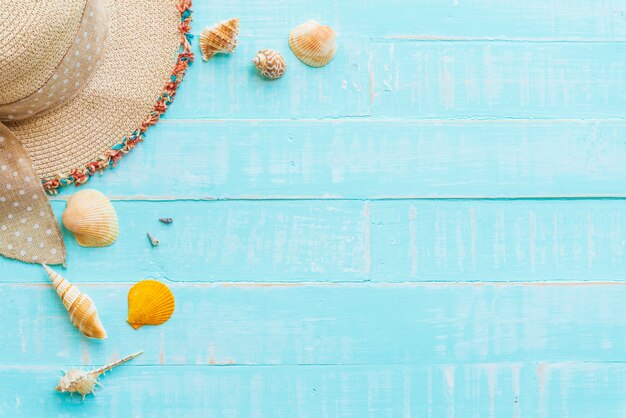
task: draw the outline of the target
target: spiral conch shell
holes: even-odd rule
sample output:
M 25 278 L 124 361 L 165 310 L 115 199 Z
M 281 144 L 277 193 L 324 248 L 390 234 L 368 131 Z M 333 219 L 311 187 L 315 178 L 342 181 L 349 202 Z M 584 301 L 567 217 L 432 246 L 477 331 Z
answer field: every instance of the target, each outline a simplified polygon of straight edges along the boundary
M 95 392 L 95 388 L 98 383 L 97 381 L 100 375 L 134 358 L 143 353 L 144 352 L 138 352 L 136 353 L 97 369 L 88 372 L 80 369 L 72 369 L 66 372 L 59 382 L 55 389 L 60 392 L 79 393 L 84 400 L 85 396 Z
M 130 290 L 128 296 L 128 317 L 127 322 L 136 330 L 145 325 L 159 325 L 164 323 L 169 320 L 173 313 L 175 308 L 175 299 L 170 289 L 164 284 L 155 280 L 144 280 L 134 285 Z
M 335 39 L 336 37 L 334 30 L 328 26 L 324 26 L 313 20 L 309 20 L 292 29 L 289 38 L 289 45 L 296 57 L 306 64 L 313 67 L 321 67 L 326 65 L 332 60 L 336 53 L 337 48 Z
M 63 214 L 62 219 L 64 226 L 74 234 L 78 244 L 84 247 L 103 247 L 111 245 L 117 238 L 119 233 L 118 218 L 114 208 L 108 198 L 103 194 L 95 190 L 87 189 L 80 191 L 71 197 Z
M 83 293 L 76 287 L 46 265 L 42 265 L 48 274 L 57 293 L 61 298 L 66 309 L 69 313 L 71 322 L 81 333 L 90 338 L 103 339 L 107 338 L 107 334 L 101 322 L 96 308 L 94 303 L 89 296 Z
M 208 27 L 201 33 L 199 42 L 203 60 L 208 61 L 215 53 L 232 53 L 237 46 L 238 41 L 239 19 L 237 18 L 233 18 L 229 20 L 220 22 L 211 27 Z
M 277 79 L 283 76 L 287 68 L 285 60 L 280 53 L 270 49 L 266 49 L 259 51 L 252 61 L 261 74 L 265 77 L 271 79 Z

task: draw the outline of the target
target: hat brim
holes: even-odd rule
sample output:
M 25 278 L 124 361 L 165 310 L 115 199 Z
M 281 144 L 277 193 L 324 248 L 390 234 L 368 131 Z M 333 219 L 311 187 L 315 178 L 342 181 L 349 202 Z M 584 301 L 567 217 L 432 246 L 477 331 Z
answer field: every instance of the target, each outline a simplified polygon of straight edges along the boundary
M 191 16 L 191 0 L 98 0 L 106 3 L 110 18 L 110 26 L 102 57 L 85 87 L 67 104 L 46 114 L 22 121 L 7 124 L 29 153 L 46 189 L 53 192 L 59 187 L 73 183 L 82 184 L 93 174 L 113 165 L 142 139 L 147 128 L 157 122 L 171 102 L 188 66 L 193 59 L 188 38 Z

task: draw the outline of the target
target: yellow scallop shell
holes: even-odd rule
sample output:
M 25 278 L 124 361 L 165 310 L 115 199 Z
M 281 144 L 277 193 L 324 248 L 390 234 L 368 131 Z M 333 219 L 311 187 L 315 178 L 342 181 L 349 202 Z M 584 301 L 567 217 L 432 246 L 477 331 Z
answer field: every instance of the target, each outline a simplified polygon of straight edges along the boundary
M 173 313 L 175 308 L 175 299 L 170 289 L 164 284 L 155 280 L 144 280 L 134 285 L 130 290 L 128 294 L 128 317 L 127 321 L 134 329 L 138 329 L 144 325 L 159 325 L 164 323 L 169 320 Z

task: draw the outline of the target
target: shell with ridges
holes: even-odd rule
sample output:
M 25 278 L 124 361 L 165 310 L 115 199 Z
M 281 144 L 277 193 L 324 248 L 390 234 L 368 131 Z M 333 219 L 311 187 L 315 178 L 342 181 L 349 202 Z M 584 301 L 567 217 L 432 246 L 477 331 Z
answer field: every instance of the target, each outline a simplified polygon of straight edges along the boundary
M 276 79 L 283 76 L 287 68 L 286 63 L 281 54 L 276 51 L 269 49 L 264 49 L 259 51 L 252 61 L 261 74 L 265 77 L 271 79 Z
M 332 60 L 335 55 L 337 47 L 335 39 L 336 37 L 334 30 L 328 26 L 324 26 L 313 20 L 309 20 L 293 28 L 289 37 L 289 45 L 296 57 L 309 66 L 320 67 L 327 65 Z
M 107 334 L 101 322 L 95 305 L 91 298 L 46 265 L 42 265 L 46 271 L 57 293 L 61 298 L 64 305 L 70 316 L 71 323 L 82 333 L 89 338 L 103 339 L 107 338 Z
M 217 53 L 232 53 L 237 46 L 238 41 L 239 19 L 237 18 L 232 18 L 232 19 L 220 22 L 211 27 L 205 28 L 201 34 L 199 43 L 203 60 L 208 61 L 211 57 Z
M 134 285 L 130 290 L 128 296 L 128 318 L 127 322 L 135 329 L 139 329 L 142 325 L 159 325 L 169 320 L 173 313 L 175 308 L 175 299 L 170 289 L 164 284 L 155 280 L 144 280 Z
M 78 369 L 71 369 L 60 379 L 55 389 L 60 392 L 78 393 L 82 395 L 83 399 L 89 394 L 94 393 L 99 376 L 112 369 L 134 358 L 143 353 L 144 352 L 139 352 L 91 371 L 86 371 Z
M 67 206 L 62 216 L 62 220 L 65 227 L 73 233 L 79 245 L 86 247 L 103 247 L 111 245 L 117 238 L 119 233 L 118 218 L 114 208 L 108 198 L 103 194 L 95 190 L 87 189 L 78 192 L 69 199 Z

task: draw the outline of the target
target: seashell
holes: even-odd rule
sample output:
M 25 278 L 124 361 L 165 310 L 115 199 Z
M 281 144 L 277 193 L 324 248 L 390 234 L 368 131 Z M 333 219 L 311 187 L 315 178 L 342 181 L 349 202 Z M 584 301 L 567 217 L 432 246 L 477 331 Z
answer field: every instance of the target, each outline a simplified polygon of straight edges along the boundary
M 232 53 L 237 46 L 238 40 L 239 20 L 237 17 L 229 20 L 219 22 L 213 26 L 205 28 L 200 37 L 200 47 L 204 61 L 208 61 L 215 53 Z
M 313 20 L 309 20 L 292 29 L 289 38 L 289 45 L 296 57 L 306 64 L 313 67 L 321 67 L 326 65 L 332 60 L 335 55 L 337 47 L 335 39 L 336 37 L 334 30 L 328 26 L 324 26 Z
M 95 190 L 87 189 L 78 192 L 71 197 L 63 214 L 62 219 L 64 226 L 74 234 L 78 244 L 84 247 L 103 247 L 111 245 L 117 238 L 119 233 L 118 218 L 114 208 L 107 197 L 103 194 Z
M 89 296 L 81 292 L 78 288 L 43 263 L 43 266 L 51 280 L 54 287 L 57 293 L 61 298 L 66 309 L 69 313 L 72 324 L 86 336 L 90 338 L 103 339 L 107 338 L 107 334 L 101 322 L 95 305 Z
M 170 224 L 174 222 L 173 218 L 161 218 L 158 220 L 162 223 L 166 224 Z
M 128 296 L 128 317 L 127 322 L 136 330 L 145 325 L 159 325 L 164 323 L 169 320 L 173 313 L 175 308 L 175 299 L 170 289 L 164 284 L 155 280 L 144 280 L 134 285 L 130 290 Z
M 60 392 L 78 393 L 82 395 L 84 401 L 85 396 L 95 392 L 95 388 L 98 383 L 99 376 L 112 369 L 144 353 L 141 351 L 97 369 L 90 371 L 86 371 L 78 369 L 72 369 L 66 372 L 64 372 L 65 374 L 60 380 L 55 389 Z
M 285 61 L 281 54 L 271 49 L 264 49 L 259 51 L 252 61 L 261 74 L 265 77 L 271 79 L 277 79 L 283 76 L 286 71 L 287 66 Z
M 158 246 L 160 242 L 151 234 L 149 233 L 147 233 L 147 236 L 150 242 L 153 247 Z

